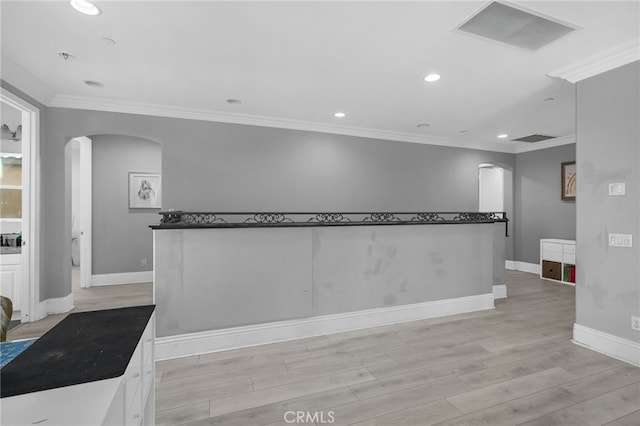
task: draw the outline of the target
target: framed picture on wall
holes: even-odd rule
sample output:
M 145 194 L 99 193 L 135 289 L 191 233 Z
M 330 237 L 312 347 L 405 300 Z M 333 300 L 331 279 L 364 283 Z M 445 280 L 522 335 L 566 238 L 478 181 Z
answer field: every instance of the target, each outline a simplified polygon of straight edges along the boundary
M 576 196 L 576 162 L 563 162 L 561 166 L 562 194 L 561 195 L 562 200 L 575 200 Z
M 161 175 L 156 173 L 129 172 L 129 208 L 142 208 L 157 209 L 161 208 Z

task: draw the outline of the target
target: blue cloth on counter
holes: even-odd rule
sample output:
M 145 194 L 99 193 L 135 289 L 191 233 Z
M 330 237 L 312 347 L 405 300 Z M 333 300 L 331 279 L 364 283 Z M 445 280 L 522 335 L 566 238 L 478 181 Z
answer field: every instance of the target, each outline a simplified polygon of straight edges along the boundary
M 28 339 L 24 340 L 12 342 L 4 342 L 0 343 L 0 368 L 2 368 L 23 352 L 23 351 L 38 339 Z

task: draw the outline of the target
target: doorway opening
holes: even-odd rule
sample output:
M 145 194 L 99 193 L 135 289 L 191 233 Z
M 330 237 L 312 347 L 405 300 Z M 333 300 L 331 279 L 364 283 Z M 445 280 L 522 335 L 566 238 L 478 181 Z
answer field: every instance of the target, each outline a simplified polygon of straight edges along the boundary
M 1 293 L 13 295 L 15 318 L 23 322 L 37 321 L 43 314 L 39 310 L 39 225 L 40 221 L 39 210 L 39 178 L 40 174 L 39 143 L 40 124 L 39 119 L 39 109 L 5 89 L 0 87 L 0 99 L 3 121 L 9 116 L 14 116 L 14 122 L 6 123 L 7 131 L 3 131 L 2 146 L 2 196 L 2 233 L 7 232 L 8 241 L 2 238 L 3 246 L 2 250 L 13 251 L 12 253 L 0 254 L 0 271 L 2 286 Z
M 156 177 L 159 185 L 161 172 L 161 144 L 152 140 L 121 134 L 89 134 L 70 139 L 65 147 L 66 201 L 66 211 L 68 227 L 66 242 L 69 254 L 68 269 L 74 301 L 84 300 L 94 294 L 102 294 L 100 288 L 129 284 L 150 283 L 153 278 L 153 238 L 149 225 L 157 222 L 159 206 L 140 206 L 133 204 L 130 196 L 132 192 L 131 187 L 134 177 L 140 175 Z M 118 292 L 117 288 L 113 287 L 104 291 Z M 160 185 L 157 200 L 161 199 Z
M 505 211 L 504 204 L 504 168 L 488 163 L 482 163 L 479 166 L 479 212 L 501 212 Z
M 72 208 L 71 225 L 72 229 L 71 248 L 72 280 L 72 288 L 91 288 L 92 260 L 92 140 L 86 137 L 79 137 L 71 140 L 66 149 L 69 150 L 71 169 L 71 192 Z

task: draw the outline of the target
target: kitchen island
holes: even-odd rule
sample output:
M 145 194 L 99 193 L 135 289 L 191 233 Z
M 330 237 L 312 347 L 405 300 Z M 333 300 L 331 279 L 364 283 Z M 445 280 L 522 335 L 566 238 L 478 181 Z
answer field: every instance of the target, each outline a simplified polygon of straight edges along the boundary
M 162 224 L 154 227 L 154 302 L 157 306 L 157 358 L 163 359 L 324 334 L 493 308 L 493 286 L 504 282 L 504 231 L 507 219 L 502 213 L 202 213 L 163 212 Z
M 49 425 L 149 425 L 154 423 L 154 306 L 135 307 L 70 314 L 58 324 L 0 370 L 1 388 L 1 423 L 8 425 L 38 424 Z

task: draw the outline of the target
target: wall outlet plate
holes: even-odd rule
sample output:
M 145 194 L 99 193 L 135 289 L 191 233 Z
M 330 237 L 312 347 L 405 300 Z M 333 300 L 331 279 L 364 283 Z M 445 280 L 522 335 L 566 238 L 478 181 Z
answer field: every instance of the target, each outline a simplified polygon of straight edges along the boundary
M 626 195 L 626 186 L 624 182 L 620 182 L 622 183 L 610 183 L 608 186 L 608 195 L 611 196 L 622 196 Z
M 608 238 L 609 246 L 616 247 L 624 247 L 628 248 L 632 247 L 632 234 L 613 234 L 609 233 Z
M 631 319 L 631 328 L 634 330 L 640 331 L 640 317 L 632 316 Z

